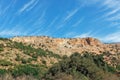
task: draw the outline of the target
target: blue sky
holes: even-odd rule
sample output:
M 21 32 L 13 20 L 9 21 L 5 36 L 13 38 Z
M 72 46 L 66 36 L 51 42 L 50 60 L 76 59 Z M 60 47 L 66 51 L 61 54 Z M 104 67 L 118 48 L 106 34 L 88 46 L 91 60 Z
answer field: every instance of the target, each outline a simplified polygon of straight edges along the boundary
M 97 38 L 104 42 L 120 42 L 120 0 L 0 0 L 0 36 L 3 37 L 23 36 L 39 36 L 44 35 L 54 37 L 66 38 L 87 37 L 92 37 Z

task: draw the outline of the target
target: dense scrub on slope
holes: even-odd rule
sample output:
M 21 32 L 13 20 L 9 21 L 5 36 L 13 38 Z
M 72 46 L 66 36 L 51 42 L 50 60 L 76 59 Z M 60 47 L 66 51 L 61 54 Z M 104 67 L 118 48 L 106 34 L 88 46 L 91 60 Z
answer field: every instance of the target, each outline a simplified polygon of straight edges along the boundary
M 42 79 L 45 80 L 120 80 L 120 77 L 116 76 L 117 70 L 116 68 L 109 65 L 103 60 L 103 55 L 93 55 L 89 53 L 81 55 L 79 53 L 75 53 L 70 56 L 71 57 L 63 56 L 62 60 L 55 64 L 49 68 L 44 65 L 35 64 L 37 65 L 31 64 L 18 65 L 11 69 L 6 70 L 4 69 L 0 69 L 0 76 L 4 77 L 3 78 L 7 75 L 13 79 L 19 80 L 19 79 L 21 76 L 26 78 L 25 80 L 31 80 L 31 79 L 28 79 L 28 78 L 32 77 L 32 79 L 32 80 L 40 80 Z M 6 79 L 2 79 L 4 80 Z
M 51 67 L 45 77 L 46 79 L 47 80 L 57 80 L 62 78 L 62 80 L 119 80 L 120 78 L 115 75 L 116 71 L 116 69 L 114 67 L 110 66 L 105 62 L 103 60 L 103 56 L 101 55 L 97 55 L 85 54 L 81 56 L 79 53 L 75 53 L 69 57 L 65 57 L 63 60 L 56 64 Z
M 47 67 L 43 65 L 36 65 L 30 64 L 26 64 L 24 65 L 18 65 L 16 66 L 12 69 L 4 70 L 6 69 L 0 69 L 0 76 L 4 76 L 5 74 L 9 74 L 13 76 L 15 79 L 17 77 L 26 75 L 27 76 L 33 76 L 35 78 L 39 79 L 43 76 L 44 76 L 45 73 L 47 69 Z

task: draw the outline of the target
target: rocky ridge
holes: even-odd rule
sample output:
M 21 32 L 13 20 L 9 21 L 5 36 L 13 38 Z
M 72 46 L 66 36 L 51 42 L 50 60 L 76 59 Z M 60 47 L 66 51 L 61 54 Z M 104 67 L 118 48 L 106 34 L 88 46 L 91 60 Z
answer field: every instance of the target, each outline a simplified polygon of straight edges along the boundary
M 29 37 L 17 37 L 11 38 L 12 41 L 21 42 L 26 44 L 27 45 L 31 45 L 35 48 L 41 48 L 45 50 L 48 50 L 60 55 L 68 55 L 68 56 L 75 52 L 79 52 L 79 53 L 87 51 L 88 52 L 94 53 L 96 54 L 100 54 L 104 52 L 110 52 L 112 54 L 119 53 L 120 51 L 120 44 L 107 44 L 103 43 L 97 39 L 88 37 L 86 38 L 54 38 L 46 36 L 36 36 L 32 37 L 33 36 Z

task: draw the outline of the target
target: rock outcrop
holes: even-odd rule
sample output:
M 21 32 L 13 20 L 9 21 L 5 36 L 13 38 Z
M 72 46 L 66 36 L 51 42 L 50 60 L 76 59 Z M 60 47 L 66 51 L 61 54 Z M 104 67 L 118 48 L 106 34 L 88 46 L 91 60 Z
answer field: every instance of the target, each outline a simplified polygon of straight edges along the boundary
M 97 54 L 102 54 L 100 53 L 109 51 L 112 55 L 113 54 L 120 52 L 120 44 L 105 44 L 101 42 L 97 39 L 88 37 L 89 38 L 53 38 L 45 36 L 37 37 L 38 36 L 34 37 L 17 37 L 11 38 L 12 41 L 21 42 L 26 44 L 27 45 L 31 45 L 36 48 L 42 48 L 42 49 L 51 51 L 57 54 L 64 55 L 68 55 L 68 56 L 75 52 L 79 52 L 80 53 L 85 51 L 90 52 Z

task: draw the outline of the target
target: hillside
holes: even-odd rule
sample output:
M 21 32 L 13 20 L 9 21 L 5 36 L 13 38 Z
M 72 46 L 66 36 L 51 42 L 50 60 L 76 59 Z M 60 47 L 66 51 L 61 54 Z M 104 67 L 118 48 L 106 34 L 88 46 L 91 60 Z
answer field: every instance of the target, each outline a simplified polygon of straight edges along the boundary
M 111 52 L 109 53 L 114 54 L 120 52 L 120 44 L 105 44 L 101 42 L 98 39 L 92 38 L 87 37 L 89 38 L 55 38 L 44 36 L 40 37 L 15 37 L 10 40 L 20 42 L 27 44 L 27 45 L 31 45 L 36 48 L 41 48 L 45 50 L 48 50 L 60 55 L 68 55 L 68 56 L 75 52 L 79 52 L 80 53 L 85 51 L 90 52 L 97 54 L 100 54 L 104 52 Z
M 105 44 L 96 39 L 92 38 L 74 38 L 68 39 L 62 38 L 40 37 L 13 37 L 15 38 L 8 39 L 0 38 L 0 80 L 42 80 L 40 79 L 47 80 L 96 80 L 119 80 L 120 64 L 120 45 L 118 44 Z M 101 72 L 99 73 L 96 72 Z M 112 76 L 110 77 L 107 76 Z
M 89 38 L 54 38 L 46 36 L 35 36 L 31 37 L 17 37 L 11 38 L 12 41 L 21 42 L 25 44 L 26 45 L 30 45 L 35 48 L 37 49 L 40 48 L 46 50 L 50 50 L 48 51 L 54 52 L 54 53 L 62 56 L 65 55 L 69 56 L 76 52 L 81 53 L 83 53 L 88 52 L 96 55 L 97 54 L 101 54 L 105 53 L 106 54 L 107 52 L 107 55 L 104 56 L 105 60 L 105 62 L 106 60 L 108 64 L 113 65 L 120 64 L 120 60 L 119 62 L 120 56 L 120 44 L 115 43 L 107 44 L 101 42 L 100 40 L 93 38 L 87 37 Z M 116 63 L 115 60 L 113 63 L 114 57 L 116 61 L 117 59 Z

